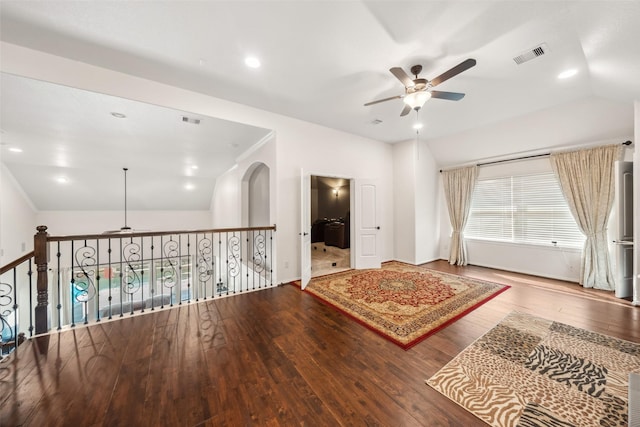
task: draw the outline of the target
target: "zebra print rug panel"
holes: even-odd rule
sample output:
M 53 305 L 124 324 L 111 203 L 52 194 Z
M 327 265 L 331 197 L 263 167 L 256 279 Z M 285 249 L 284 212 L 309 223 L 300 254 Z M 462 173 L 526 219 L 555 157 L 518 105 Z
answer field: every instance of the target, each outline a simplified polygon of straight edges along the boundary
M 630 372 L 640 373 L 640 345 L 514 311 L 495 327 L 468 347 L 427 381 L 428 385 L 463 407 L 488 424 L 494 426 L 628 426 L 628 380 Z

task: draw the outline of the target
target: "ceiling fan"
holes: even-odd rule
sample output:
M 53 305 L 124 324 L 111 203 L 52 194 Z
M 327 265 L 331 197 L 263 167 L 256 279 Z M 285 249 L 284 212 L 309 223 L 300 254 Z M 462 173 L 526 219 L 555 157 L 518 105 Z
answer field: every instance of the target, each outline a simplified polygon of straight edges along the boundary
M 417 77 L 422 70 L 422 65 L 415 65 L 411 67 L 410 72 L 416 77 L 412 80 L 407 73 L 400 67 L 394 67 L 389 70 L 405 87 L 405 94 L 373 101 L 363 105 L 367 106 L 395 99 L 403 99 L 406 105 L 399 116 L 405 116 L 413 109 L 418 110 L 423 106 L 425 102 L 431 98 L 459 101 L 466 95 L 464 93 L 437 91 L 432 90 L 432 88 L 476 65 L 476 59 L 468 59 L 431 80 Z

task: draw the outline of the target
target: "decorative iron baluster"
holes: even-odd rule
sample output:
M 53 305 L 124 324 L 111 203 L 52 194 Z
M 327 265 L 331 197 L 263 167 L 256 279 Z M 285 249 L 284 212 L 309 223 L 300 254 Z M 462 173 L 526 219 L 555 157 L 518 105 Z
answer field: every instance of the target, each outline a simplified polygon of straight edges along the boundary
M 273 263 L 272 261 L 268 264 L 268 256 L 269 255 L 265 254 L 265 265 L 270 265 L 269 274 L 269 285 L 273 285 Z M 273 255 L 273 234 L 276 230 L 269 230 L 269 238 L 270 242 L 269 245 L 270 246 L 269 253 Z M 265 288 L 267 285 L 267 278 L 265 274 Z
M 108 257 L 108 287 L 109 285 L 108 294 L 108 319 L 112 319 L 112 280 L 113 276 L 112 263 L 112 258 L 111 237 L 108 240 L 108 251 L 107 249 Z
M 219 259 L 219 253 L 217 257 L 215 251 L 215 246 L 213 245 L 214 239 L 214 234 L 212 231 L 210 234 L 210 238 L 212 242 L 212 250 L 211 273 L 211 297 L 213 298 L 215 297 L 216 275 L 216 265 L 220 264 Z
M 211 270 L 209 270 L 209 265 L 212 261 L 212 240 L 207 238 L 205 233 L 202 238 L 203 239 L 197 240 L 197 250 L 198 254 L 196 263 L 196 267 L 198 272 L 198 278 L 201 288 L 205 290 L 204 300 L 206 298 L 206 285 L 211 277 Z
M 16 268 L 13 268 L 14 275 L 14 280 L 13 287 L 10 283 L 4 282 L 0 282 L 0 324 L 2 327 L 0 331 L 0 342 L 1 342 L 6 330 L 9 331 L 10 335 L 8 335 L 9 341 L 14 341 L 17 335 L 17 321 L 14 326 L 16 329 L 12 329 L 8 319 L 12 312 L 15 311 L 14 306 L 15 297 L 14 290 L 16 282 Z
M 33 318 L 33 294 L 32 273 L 33 275 L 32 266 L 32 259 L 30 258 L 28 262 L 28 267 L 29 289 L 29 322 L 30 322 L 28 330 L 29 330 L 29 337 L 33 336 L 33 332 L 35 328 Z
M 129 296 L 130 304 L 130 314 L 134 314 L 134 294 L 140 290 L 142 286 L 142 280 L 140 275 L 136 270 L 136 266 L 141 265 L 141 260 L 140 245 L 134 242 L 132 237 L 129 242 L 123 247 L 123 257 L 126 264 L 124 275 L 124 281 L 122 284 L 123 291 Z
M 61 280 L 61 259 L 60 240 L 57 243 L 57 251 L 56 255 L 57 259 L 57 299 L 58 303 L 56 307 L 58 316 L 58 330 L 62 330 L 62 307 Z
M 217 284 L 217 288 L 216 293 L 219 295 L 226 291 L 228 295 L 228 287 L 222 280 L 222 262 L 218 262 L 218 277 L 219 281 Z M 220 260 L 222 259 L 222 240 L 221 233 L 218 233 L 219 246 L 218 253 Z
M 95 302 L 96 318 L 96 322 L 100 322 L 101 318 L 100 307 L 100 282 L 101 278 L 99 266 L 100 266 L 99 253 L 100 255 L 99 244 L 99 239 L 96 239 L 96 268 L 95 272 L 96 276 L 96 284 L 97 298 L 93 301 Z
M 124 277 L 123 252 L 123 240 L 121 237 L 119 240 L 119 244 L 120 262 L 119 260 L 120 268 L 119 275 L 120 281 L 119 292 L 120 300 L 119 298 L 120 304 L 120 317 L 123 317 L 124 313 L 123 297 L 124 297 L 123 293 L 124 281 Z
M 144 298 L 144 246 L 143 237 L 140 237 L 140 279 L 141 301 L 141 312 L 144 312 L 145 299 Z
M 164 255 L 162 247 L 163 248 L 164 247 L 163 242 L 163 236 L 160 236 L 160 278 L 159 276 L 160 284 L 160 298 L 162 301 L 160 306 L 164 309 L 164 286 L 162 286 L 162 279 L 164 276 L 164 258 L 163 260 Z
M 246 289 L 244 290 L 249 291 L 250 281 L 249 273 L 251 269 L 249 263 L 250 265 L 250 260 L 252 259 L 251 252 L 251 246 L 249 243 L 250 239 L 249 238 L 250 231 L 246 231 L 245 244 L 246 248 L 246 256 L 245 260 L 246 264 Z
M 179 246 L 178 242 L 174 241 L 172 236 L 170 236 L 170 240 L 164 243 L 162 250 L 165 259 L 161 264 L 161 280 L 162 286 L 167 288 L 170 293 L 170 306 L 173 306 L 174 302 L 174 291 L 178 278 L 178 273 L 176 269 L 176 263 L 175 258 L 177 258 L 179 253 L 178 250 Z
M 260 280 L 266 268 L 266 235 L 264 235 L 259 232 L 257 236 L 256 235 L 253 242 L 254 256 L 254 261 L 253 266 L 254 274 L 258 274 Z M 259 281 L 259 289 L 261 286 L 261 282 Z
M 227 271 L 228 275 L 227 280 L 229 281 L 230 277 L 234 278 L 233 279 L 233 293 L 237 292 L 236 291 L 236 278 L 240 275 L 241 271 L 241 241 L 239 237 L 237 237 L 235 232 L 229 237 L 227 241 L 228 257 L 228 269 Z
M 74 253 L 75 266 L 80 268 L 79 272 L 73 274 L 72 285 L 72 298 L 83 305 L 84 309 L 84 324 L 88 324 L 88 302 L 94 298 L 96 294 L 96 289 L 94 281 L 95 270 L 92 268 L 97 266 L 96 255 L 96 249 L 87 245 L 86 239 L 83 246 L 77 249 Z
M 191 285 L 191 277 L 190 264 L 191 260 L 190 255 L 190 235 L 188 234 L 186 235 L 187 241 L 187 257 L 188 263 L 186 267 L 188 271 L 187 278 L 187 300 L 190 304 L 192 298 L 191 294 L 192 290 Z M 182 284 L 182 279 L 183 261 L 182 257 L 180 257 L 180 280 Z M 197 302 L 197 297 L 196 300 Z
M 154 253 L 153 252 L 155 248 L 154 243 L 154 239 L 151 235 L 151 243 L 150 250 L 151 248 L 150 267 L 150 272 L 149 283 L 151 299 L 151 310 L 154 312 L 155 308 L 156 287 L 155 272 Z

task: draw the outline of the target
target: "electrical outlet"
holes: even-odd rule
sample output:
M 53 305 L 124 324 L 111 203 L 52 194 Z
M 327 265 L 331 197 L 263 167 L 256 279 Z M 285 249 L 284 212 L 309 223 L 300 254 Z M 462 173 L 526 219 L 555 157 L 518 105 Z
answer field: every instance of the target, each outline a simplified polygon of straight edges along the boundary
M 287 269 L 289 268 L 289 263 L 290 262 L 286 261 L 284 263 L 284 268 Z

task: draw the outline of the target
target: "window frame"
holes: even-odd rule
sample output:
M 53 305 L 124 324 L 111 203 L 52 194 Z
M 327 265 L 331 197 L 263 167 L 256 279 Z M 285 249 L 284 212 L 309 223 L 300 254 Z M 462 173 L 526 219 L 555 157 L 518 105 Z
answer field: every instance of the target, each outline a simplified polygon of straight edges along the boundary
M 514 245 L 523 245 L 539 247 L 557 247 L 565 249 L 582 249 L 585 238 L 575 221 L 554 172 L 540 172 L 494 176 L 477 179 L 472 197 L 468 220 L 463 234 L 466 240 L 482 241 Z M 495 191 L 490 200 L 484 200 L 484 203 L 477 204 L 478 190 L 487 191 L 480 186 L 487 181 L 495 181 Z M 558 191 L 545 197 L 528 198 L 531 203 L 527 204 L 527 191 L 533 184 L 536 196 L 540 191 Z M 550 218 L 552 230 L 546 230 L 542 218 Z M 473 214 L 483 210 L 488 213 L 483 221 Z M 478 230 L 490 230 L 485 234 L 478 234 Z M 538 212 L 537 217 L 528 213 Z M 491 199 L 496 202 L 492 206 Z

